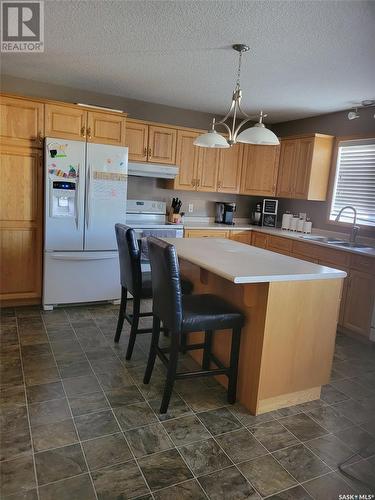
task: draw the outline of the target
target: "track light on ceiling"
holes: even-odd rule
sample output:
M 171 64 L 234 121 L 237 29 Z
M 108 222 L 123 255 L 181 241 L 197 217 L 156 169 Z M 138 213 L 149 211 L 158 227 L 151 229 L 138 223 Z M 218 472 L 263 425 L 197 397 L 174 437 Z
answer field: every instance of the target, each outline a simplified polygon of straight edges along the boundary
M 234 44 L 233 49 L 239 53 L 239 59 L 236 85 L 232 97 L 232 102 L 229 110 L 223 119 L 217 122 L 213 118 L 212 127 L 208 132 L 197 137 L 193 144 L 197 146 L 209 148 L 227 148 L 238 142 L 243 143 L 262 145 L 278 145 L 279 141 L 276 135 L 270 130 L 265 127 L 263 120 L 267 115 L 260 111 L 258 122 L 250 128 L 245 129 L 240 132 L 243 126 L 253 118 L 243 111 L 241 107 L 242 91 L 240 85 L 240 80 L 242 56 L 243 53 L 249 51 L 249 47 L 244 44 Z M 220 124 L 228 131 L 228 139 L 218 133 L 215 127 Z M 231 126 L 225 123 L 233 113 Z M 242 119 L 236 128 L 236 121 L 242 114 Z

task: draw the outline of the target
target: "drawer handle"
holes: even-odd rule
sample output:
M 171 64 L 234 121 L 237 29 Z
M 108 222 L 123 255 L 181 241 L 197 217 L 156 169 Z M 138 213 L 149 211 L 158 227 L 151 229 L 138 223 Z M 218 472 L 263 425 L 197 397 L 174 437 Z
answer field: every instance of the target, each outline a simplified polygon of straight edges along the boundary
M 147 157 L 147 147 L 145 147 L 144 150 L 144 156 Z
M 91 133 L 91 128 L 90 126 L 87 130 L 87 136 L 90 140 L 92 138 Z
M 82 127 L 80 133 L 81 131 L 81 136 L 84 137 L 86 137 L 85 131 L 85 127 Z

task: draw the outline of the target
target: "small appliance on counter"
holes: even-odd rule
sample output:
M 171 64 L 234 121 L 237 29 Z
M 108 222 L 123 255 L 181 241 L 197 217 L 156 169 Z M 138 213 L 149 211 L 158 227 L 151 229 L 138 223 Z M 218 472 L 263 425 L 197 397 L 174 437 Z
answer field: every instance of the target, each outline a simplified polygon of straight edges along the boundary
M 264 199 L 263 201 L 262 214 L 262 226 L 269 227 L 276 227 L 277 222 L 278 200 L 270 199 Z
M 252 209 L 251 216 L 251 222 L 250 220 L 251 225 L 260 226 L 262 225 L 262 204 L 259 202 L 258 202 L 253 210 Z
M 217 201 L 216 206 L 215 223 L 218 223 L 230 225 L 234 225 L 234 213 L 236 209 L 236 203 L 218 202 Z

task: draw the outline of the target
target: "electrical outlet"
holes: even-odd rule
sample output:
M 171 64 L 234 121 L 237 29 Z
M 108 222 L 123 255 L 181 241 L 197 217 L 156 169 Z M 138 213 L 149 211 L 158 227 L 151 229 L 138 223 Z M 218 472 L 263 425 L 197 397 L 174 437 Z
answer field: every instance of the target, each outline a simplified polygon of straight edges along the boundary
M 193 212 L 193 205 L 194 204 L 190 203 L 188 205 L 188 212 L 191 213 Z

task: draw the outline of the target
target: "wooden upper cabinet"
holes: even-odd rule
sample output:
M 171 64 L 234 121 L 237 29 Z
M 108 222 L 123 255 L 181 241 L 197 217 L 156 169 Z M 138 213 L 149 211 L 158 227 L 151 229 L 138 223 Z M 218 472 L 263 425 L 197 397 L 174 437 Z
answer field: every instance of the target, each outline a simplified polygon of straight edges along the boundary
M 198 146 L 192 146 L 198 150 L 198 167 L 197 172 L 196 187 L 197 191 L 210 192 L 215 192 L 217 183 L 218 162 L 219 158 L 219 149 L 201 148 L 196 147 Z
M 326 200 L 330 169 L 334 137 L 332 136 L 320 134 L 312 134 L 314 135 L 290 139 L 285 139 L 281 141 L 279 168 L 277 190 L 277 196 L 285 198 L 292 198 L 321 201 Z
M 294 198 L 302 199 L 306 198 L 308 194 L 312 156 L 314 145 L 314 137 L 299 140 L 297 155 L 295 161 L 293 176 L 294 176 L 292 193 Z
M 1 96 L 0 101 L 0 138 L 1 142 L 21 146 L 28 146 L 41 148 L 43 144 L 44 128 L 44 104 L 36 101 L 25 99 Z
M 243 148 L 240 144 L 234 144 L 231 148 L 219 150 L 218 170 L 217 185 L 217 191 L 227 193 L 239 193 L 240 189 L 240 184 Z
M 179 172 L 172 184 L 174 189 L 183 190 L 195 190 L 198 165 L 198 159 L 199 149 L 193 143 L 199 133 L 186 130 L 178 130 L 177 137 L 177 142 L 176 163 L 179 168 Z
M 149 126 L 142 122 L 138 122 L 134 120 L 127 120 L 126 127 L 125 146 L 128 147 L 128 155 L 129 161 L 147 161 L 148 153 L 148 132 Z
M 87 111 L 76 106 L 70 106 L 50 104 L 45 104 L 45 136 L 50 137 L 75 140 L 86 141 Z
M 296 160 L 298 149 L 298 140 L 281 140 L 280 153 L 278 175 L 277 188 L 276 195 L 285 198 L 292 198 L 294 176 L 294 168 Z
M 177 130 L 169 127 L 149 125 L 148 157 L 148 161 L 155 163 L 170 164 L 174 165 L 176 162 L 176 150 Z
M 243 145 L 243 155 L 240 194 L 264 196 L 275 196 L 277 179 L 279 155 L 280 146 L 250 145 Z
M 87 111 L 87 142 L 120 146 L 125 146 L 126 128 L 126 118 L 120 114 L 113 114 L 102 112 L 95 112 Z

